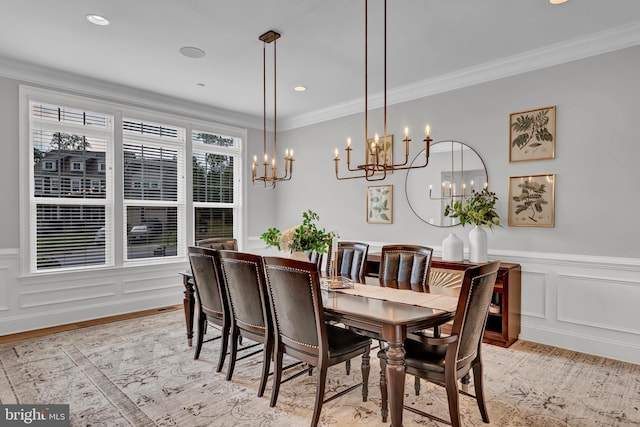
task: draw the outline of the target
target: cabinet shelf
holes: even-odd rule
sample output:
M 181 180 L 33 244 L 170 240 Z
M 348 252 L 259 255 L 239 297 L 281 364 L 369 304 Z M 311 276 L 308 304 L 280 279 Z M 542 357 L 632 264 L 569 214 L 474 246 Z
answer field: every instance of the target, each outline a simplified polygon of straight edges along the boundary
M 518 264 L 501 262 L 494 288 L 492 304 L 499 307 L 499 312 L 490 312 L 488 318 L 483 341 L 492 344 L 504 347 L 508 347 L 516 341 L 520 332 L 521 290 L 521 266 Z M 445 261 L 437 257 L 432 257 L 431 269 L 456 270 L 464 270 L 476 264 L 466 262 Z M 378 277 L 381 253 L 370 253 L 367 258 L 366 267 L 366 275 L 374 277 Z

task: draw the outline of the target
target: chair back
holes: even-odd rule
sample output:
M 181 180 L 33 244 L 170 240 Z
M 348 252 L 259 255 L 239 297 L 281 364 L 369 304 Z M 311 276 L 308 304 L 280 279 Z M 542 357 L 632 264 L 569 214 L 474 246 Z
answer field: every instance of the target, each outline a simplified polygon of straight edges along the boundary
M 306 251 L 305 253 L 308 257 L 310 262 L 314 263 L 315 264 L 318 271 L 321 271 L 321 269 L 323 258 L 323 254 L 316 251 Z
M 369 245 L 365 243 L 357 242 L 346 242 L 340 241 L 338 243 L 337 256 L 337 274 L 341 276 L 345 276 L 353 278 L 362 279 L 365 274 L 365 266 L 368 253 Z M 330 275 L 333 261 L 332 258 L 333 254 L 329 250 L 327 261 L 326 272 Z
M 264 257 L 265 269 L 267 281 L 267 288 L 275 334 L 276 348 L 301 360 L 316 364 L 321 354 L 327 352 L 327 337 L 322 305 L 322 298 L 320 288 L 318 271 L 315 264 L 286 258 L 272 257 Z
M 458 335 L 457 368 L 471 363 L 476 358 L 481 344 L 498 270 L 500 265 L 500 261 L 494 261 L 489 263 L 469 268 L 465 272 L 452 329 L 452 334 Z
M 229 250 L 238 251 L 238 244 L 236 239 L 232 238 L 209 238 L 196 241 L 196 246 L 220 250 Z
M 424 292 L 428 292 L 428 280 L 431 263 L 433 249 L 428 247 L 416 245 L 385 245 L 382 249 L 379 278 L 381 286 Z
M 247 253 L 228 251 L 219 251 L 220 262 L 223 282 L 228 298 L 232 321 L 234 325 L 246 331 L 265 336 L 267 330 L 271 328 L 269 308 L 264 277 L 265 277 L 262 256 Z
M 226 305 L 226 296 L 225 291 L 220 284 L 220 263 L 218 251 L 214 249 L 199 247 L 189 247 L 188 252 L 197 298 L 203 312 L 208 315 L 216 317 L 222 317 L 228 313 L 228 308 Z

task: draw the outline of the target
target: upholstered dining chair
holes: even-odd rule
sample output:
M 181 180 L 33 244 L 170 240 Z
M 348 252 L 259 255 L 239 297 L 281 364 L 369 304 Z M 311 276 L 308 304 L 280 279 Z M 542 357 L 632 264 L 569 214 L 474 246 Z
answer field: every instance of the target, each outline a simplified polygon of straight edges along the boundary
M 337 247 L 337 273 L 341 276 L 345 276 L 362 281 L 365 275 L 365 270 L 366 260 L 368 253 L 369 245 L 365 243 L 355 242 L 339 241 Z M 332 258 L 333 254 L 329 250 L 326 265 L 326 275 L 331 274 L 332 262 L 334 261 Z
M 215 325 L 221 329 L 221 335 L 207 341 L 221 339 L 221 345 L 218 363 L 216 371 L 221 372 L 226 355 L 231 324 L 226 292 L 220 281 L 220 258 L 217 250 L 200 247 L 189 247 L 188 252 L 199 311 L 197 341 L 194 359 L 198 359 L 201 351 L 204 338 L 204 334 L 207 323 Z
M 419 292 L 428 292 L 428 282 L 432 253 L 432 248 L 416 245 L 398 244 L 396 245 L 386 245 L 382 247 L 379 277 L 379 282 L 381 287 L 388 287 L 400 289 L 411 290 Z M 371 338 L 376 339 L 380 342 L 380 346 L 383 347 L 381 335 L 374 332 L 359 329 L 352 327 L 351 329 Z M 350 367 L 348 362 L 346 366 L 348 374 Z
M 381 248 L 381 258 L 379 276 L 380 286 L 402 289 L 407 289 L 420 292 L 428 292 L 428 281 L 433 249 L 425 246 L 401 244 L 395 245 L 386 245 Z
M 318 271 L 315 264 L 285 258 L 264 257 L 270 307 L 275 328 L 275 363 L 272 394 L 270 404 L 271 408 L 276 405 L 282 377 L 282 366 L 284 354 L 317 368 L 317 383 L 315 402 L 311 425 L 313 427 L 318 423 L 323 403 L 334 399 L 362 385 L 363 402 L 368 399 L 369 356 L 371 340 L 347 329 L 327 324 L 324 317 Z M 329 367 L 353 358 L 362 355 L 362 383 L 354 385 L 336 394 L 328 399 L 324 399 L 327 371 Z
M 273 329 L 264 276 L 265 277 L 262 257 L 258 255 L 232 251 L 219 251 L 223 282 L 228 298 L 231 317 L 231 348 L 230 359 L 226 379 L 230 381 L 237 361 L 258 353 L 254 352 L 237 359 L 239 337 L 242 336 L 256 342 L 264 345 L 262 374 L 257 397 L 263 396 L 268 377 L 274 342 Z
M 483 421 L 488 424 L 489 420 L 483 392 L 483 365 L 481 356 L 482 340 L 500 261 L 495 261 L 490 263 L 472 267 L 466 270 L 450 335 L 442 337 L 422 337 L 421 341 L 410 339 L 405 340 L 405 365 L 406 373 L 445 386 L 447 395 L 451 423 L 445 420 L 412 407 L 404 407 L 411 411 L 443 423 L 459 426 L 460 422 L 458 392 L 476 398 Z M 386 352 L 382 350 L 378 354 L 380 361 L 380 386 L 382 397 L 381 404 L 382 420 L 386 423 L 388 398 L 385 372 L 386 368 Z M 468 375 L 471 370 L 473 372 L 475 396 L 458 389 L 458 380 Z
M 220 250 L 229 250 L 238 251 L 238 244 L 236 239 L 232 238 L 221 238 L 211 238 L 203 239 L 196 241 L 196 246 Z

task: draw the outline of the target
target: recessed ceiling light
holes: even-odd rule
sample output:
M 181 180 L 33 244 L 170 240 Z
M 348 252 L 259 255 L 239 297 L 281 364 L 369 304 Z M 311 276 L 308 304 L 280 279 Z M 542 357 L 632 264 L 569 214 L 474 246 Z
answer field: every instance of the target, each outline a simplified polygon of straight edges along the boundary
M 294 89 L 296 92 L 303 92 L 307 90 L 307 88 L 303 86 L 298 86 L 294 87 Z
M 550 0 L 548 1 L 552 4 L 561 4 L 566 2 L 568 0 Z
M 191 58 L 201 58 L 205 56 L 205 52 L 202 49 L 195 47 L 186 46 L 179 49 L 180 53 L 185 56 Z
M 86 16 L 86 19 L 90 22 L 96 25 L 102 26 L 106 26 L 110 24 L 109 20 L 103 16 L 95 14 L 90 14 Z

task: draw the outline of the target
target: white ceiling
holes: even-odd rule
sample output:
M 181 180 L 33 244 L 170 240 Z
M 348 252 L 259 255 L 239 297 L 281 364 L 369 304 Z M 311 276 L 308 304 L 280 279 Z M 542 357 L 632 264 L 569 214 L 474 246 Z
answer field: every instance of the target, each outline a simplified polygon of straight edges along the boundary
M 362 110 L 364 91 L 364 0 L 109 0 L 0 0 L 0 58 L 59 70 L 208 105 L 218 109 L 262 117 L 262 45 L 258 36 L 272 28 L 283 35 L 278 42 L 278 119 L 287 121 L 350 105 Z M 535 65 L 522 66 L 526 62 L 540 66 L 640 43 L 640 0 L 571 0 L 561 5 L 550 5 L 548 0 L 390 0 L 388 11 L 388 91 L 410 97 L 428 89 L 430 83 L 451 81 L 453 76 L 465 76 L 467 83 L 489 69 L 486 79 L 533 69 Z M 369 7 L 369 77 L 371 94 L 382 90 L 381 0 L 371 0 Z M 207 52 L 205 58 L 193 59 L 182 56 L 178 50 L 184 46 L 195 46 Z M 111 26 L 101 27 L 89 23 L 84 17 L 91 13 L 102 14 L 111 21 Z M 302 94 L 292 91 L 297 84 L 309 89 Z

